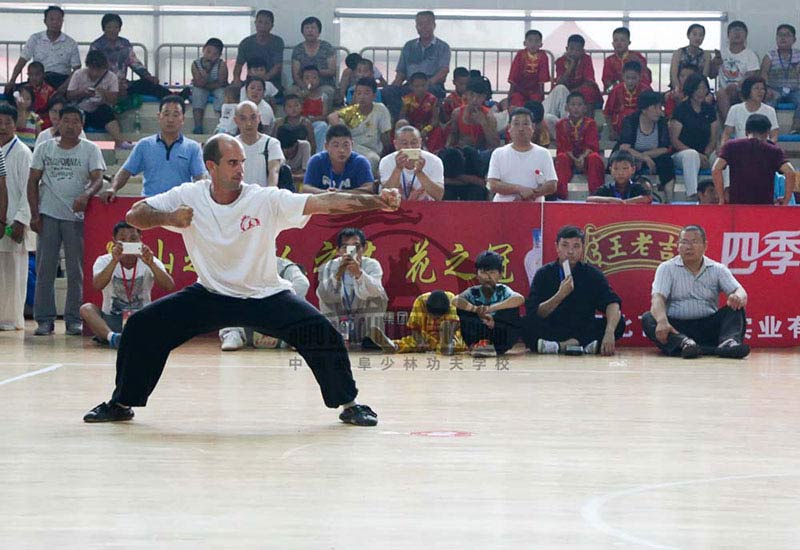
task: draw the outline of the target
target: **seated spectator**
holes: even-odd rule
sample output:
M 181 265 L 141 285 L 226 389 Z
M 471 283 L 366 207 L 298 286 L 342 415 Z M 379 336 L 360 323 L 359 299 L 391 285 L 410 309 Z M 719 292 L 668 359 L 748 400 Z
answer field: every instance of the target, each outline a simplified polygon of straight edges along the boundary
M 205 44 L 202 50 L 202 56 L 194 61 L 191 66 L 192 76 L 192 101 L 194 125 L 193 134 L 202 134 L 205 108 L 208 102 L 209 95 L 213 95 L 214 99 L 213 109 L 217 113 L 221 113 L 224 90 L 228 83 L 228 71 L 225 60 L 221 58 L 224 47 L 222 41 L 216 38 L 211 38 Z
M 696 202 L 697 180 L 700 168 L 710 168 L 713 162 L 712 156 L 716 147 L 719 125 L 715 109 L 704 101 L 709 91 L 707 79 L 697 74 L 692 74 L 687 79 L 684 86 L 685 100 L 677 106 L 669 123 L 670 137 L 673 150 L 673 160 L 678 167 L 682 167 L 687 200 Z M 672 201 L 671 193 L 668 187 L 668 202 Z
M 618 151 L 609 161 L 611 174 L 613 181 L 602 186 L 587 198 L 587 202 L 594 203 L 635 204 L 650 204 L 652 200 L 652 195 L 649 185 L 644 185 L 631 179 L 635 172 L 635 162 L 633 156 L 627 151 Z
M 382 331 L 384 326 L 384 319 L 388 303 L 388 297 L 382 284 L 383 270 L 379 262 L 375 259 L 363 256 L 367 243 L 365 235 L 361 229 L 350 227 L 341 230 L 337 236 L 337 257 L 321 265 L 317 293 L 321 312 L 337 327 L 343 320 L 347 323 L 349 331 L 349 342 L 361 344 L 362 348 L 377 349 L 376 345 L 371 339 L 371 331 L 375 329 Z
M 395 134 L 395 145 L 397 150 L 381 159 L 379 169 L 381 188 L 395 188 L 400 190 L 403 200 L 441 200 L 444 194 L 444 172 L 442 161 L 435 155 L 422 149 L 422 140 L 419 130 L 412 126 L 405 126 L 398 129 Z
M 778 138 L 779 126 L 775 109 L 763 102 L 767 92 L 766 83 L 763 78 L 756 76 L 745 79 L 741 85 L 741 91 L 744 101 L 733 106 L 729 110 L 725 122 L 720 145 L 724 146 L 730 139 L 742 138 L 746 136 L 745 126 L 750 116 L 754 114 L 764 115 L 769 119 L 771 126 L 769 133 L 769 140 L 776 144 Z
M 491 95 L 491 85 L 488 80 L 482 77 L 474 77 L 469 80 L 464 96 L 465 104 L 454 111 L 447 143 L 449 147 L 473 147 L 481 151 L 490 151 L 499 145 L 496 120 L 484 104 Z
M 103 34 L 90 45 L 90 51 L 96 50 L 104 54 L 108 62 L 109 70 L 118 77 L 119 100 L 133 94 L 153 96 L 160 99 L 172 93 L 167 87 L 159 85 L 157 77 L 151 75 L 142 62 L 137 58 L 133 46 L 128 39 L 119 36 L 123 22 L 120 16 L 115 13 L 107 13 L 102 17 L 101 24 Z M 128 69 L 139 77 L 136 81 L 128 81 L 127 76 Z M 184 98 L 188 97 L 188 90 L 181 94 Z
M 641 67 L 637 61 L 630 61 L 623 66 L 623 81 L 614 86 L 606 102 L 604 112 L 606 123 L 610 128 L 609 139 L 616 140 L 621 131 L 624 118 L 637 111 L 638 99 L 641 94 L 651 90 L 650 86 L 641 81 Z
M 545 115 L 543 104 L 537 101 L 527 101 L 523 107 L 531 112 L 534 123 L 534 134 L 532 139 L 532 143 L 547 148 L 551 145 L 551 134 L 555 136 L 555 126 L 558 121 L 551 115 Z M 506 138 L 507 143 L 511 139 L 507 129 Z
M 544 265 L 536 271 L 525 306 L 527 314 L 523 322 L 523 338 L 528 348 L 541 354 L 553 354 L 560 353 L 613 355 L 615 351 L 615 341 L 622 337 L 626 322 L 620 311 L 621 299 L 611 288 L 607 279 L 599 269 L 582 261 L 584 251 L 585 235 L 578 227 L 567 225 L 558 230 L 556 240 L 557 260 Z M 604 313 L 603 317 L 595 317 L 598 311 Z
M 285 163 L 291 171 L 293 180 L 296 187 L 303 182 L 311 153 L 311 146 L 309 142 L 305 140 L 298 140 L 296 131 L 288 126 L 281 126 L 276 132 L 285 159 Z
M 107 203 L 114 201 L 119 191 L 128 181 L 131 176 L 143 173 L 143 181 L 142 196 L 151 196 L 165 192 L 188 181 L 204 179 L 206 172 L 202 157 L 202 153 L 199 143 L 184 136 L 181 131 L 184 123 L 185 104 L 181 96 L 171 95 L 161 99 L 158 116 L 160 129 L 158 134 L 146 137 L 138 142 L 123 166 L 115 176 L 109 189 L 101 193 L 102 200 Z
M 524 106 L 525 102 L 532 100 L 540 102 L 544 100 L 544 84 L 550 81 L 550 61 L 546 51 L 542 51 L 542 35 L 540 31 L 531 29 L 526 32 L 524 43 L 525 48 L 517 52 L 511 64 L 508 79 L 510 85 L 509 96 L 510 107 L 519 107 Z
M 335 125 L 344 124 L 350 129 L 353 142 L 353 150 L 369 160 L 373 173 L 377 172 L 382 152 L 390 144 L 391 117 L 387 108 L 382 104 L 374 102 L 377 86 L 373 79 L 364 79 L 358 81 L 355 89 L 354 104 L 332 113 L 328 118 L 329 125 Z
M 473 357 L 490 357 L 503 354 L 513 347 L 519 337 L 520 325 L 519 307 L 524 304 L 524 297 L 498 281 L 502 275 L 504 262 L 502 256 L 492 251 L 483 251 L 475 260 L 478 284 L 467 289 L 455 298 L 453 302 L 458 312 L 463 338 Z
M 27 198 L 27 187 L 32 156 L 31 150 L 21 145 L 15 134 L 17 114 L 11 105 L 0 105 L 0 221 L 3 231 L 0 241 L 0 279 L 3 285 L 3 290 L 0 294 L 0 331 L 24 330 L 25 326 L 24 310 L 28 277 L 29 250 L 34 248 L 34 240 L 29 228 L 30 218 L 30 210 Z
M 445 190 L 443 200 L 450 201 L 454 200 L 477 201 L 483 201 L 487 199 L 488 191 L 486 181 L 487 166 L 480 157 L 480 153 L 475 148 L 467 147 L 462 149 L 452 148 L 445 148 L 438 152 L 437 156 L 442 160 Z
M 699 74 L 708 78 L 715 78 L 718 67 L 718 65 L 712 64 L 712 57 L 711 53 L 700 48 L 705 38 L 705 26 L 696 23 L 689 26 L 687 32 L 687 36 L 689 40 L 689 45 L 675 50 L 672 55 L 670 71 L 670 85 L 674 90 L 678 85 L 678 76 L 679 68 L 684 66 L 691 65 L 696 67 Z
M 454 91 L 447 95 L 442 104 L 440 111 L 440 120 L 442 124 L 449 124 L 452 118 L 453 112 L 458 108 L 464 106 L 466 102 L 464 97 L 470 78 L 469 70 L 464 67 L 457 67 L 453 72 L 453 82 Z
M 636 162 L 636 176 L 644 173 L 659 175 L 659 189 L 674 185 L 675 173 L 674 165 L 670 151 L 670 140 L 668 122 L 663 115 L 661 94 L 651 91 L 645 91 L 639 97 L 637 101 L 638 112 L 627 116 L 623 121 L 618 144 L 619 150 L 629 152 L 634 158 Z
M 233 84 L 240 85 L 242 81 L 241 75 L 245 62 L 248 66 L 248 72 L 253 61 L 257 59 L 264 60 L 267 73 L 261 76 L 264 80 L 273 84 L 278 91 L 282 94 L 282 78 L 284 47 L 284 42 L 281 37 L 271 34 L 274 24 L 274 15 L 272 11 L 262 9 L 257 11 L 255 19 L 256 33 L 245 38 L 238 44 L 236 61 L 233 70 Z
M 731 106 L 742 101 L 741 86 L 745 79 L 759 75 L 760 69 L 759 59 L 756 53 L 747 47 L 748 28 L 743 21 L 734 21 L 728 24 L 727 30 L 728 46 L 723 48 L 721 54 L 721 62 L 718 80 L 716 98 L 721 120 L 725 120 Z
M 513 111 L 509 128 L 511 143 L 495 150 L 492 154 L 487 175 L 489 189 L 495 193 L 494 202 L 529 201 L 544 202 L 544 197 L 556 191 L 556 174 L 551 156 L 547 150 L 532 143 L 534 127 L 532 114 L 527 109 L 519 108 Z
M 400 339 L 394 340 L 389 339 L 380 327 L 373 327 L 370 333 L 372 341 L 376 344 L 386 353 L 409 353 L 438 352 L 444 355 L 452 355 L 466 350 L 459 328 L 459 317 L 454 304 L 455 295 L 450 292 L 441 290 L 437 290 L 419 295 L 415 300 L 406 325 L 411 334 Z
M 698 225 L 688 225 L 681 231 L 678 246 L 679 255 L 660 264 L 656 271 L 652 289 L 652 301 L 650 310 L 641 315 L 643 329 L 646 335 L 664 353 L 690 359 L 709 354 L 732 358 L 742 358 L 750 353 L 749 345 L 743 344 L 746 327 L 746 317 L 744 308 L 747 302 L 747 293 L 725 265 L 712 260 L 704 255 L 708 246 L 704 229 Z M 720 291 L 727 295 L 727 306 L 718 307 Z
M 285 187 L 278 184 L 284 159 L 283 153 L 278 139 L 260 132 L 260 116 L 255 104 L 249 101 L 244 101 L 237 106 L 235 117 L 236 124 L 239 131 L 236 140 L 240 142 L 244 150 L 246 161 L 244 165 L 244 182 L 259 185 L 263 187 Z M 295 191 L 289 171 L 285 176 L 289 178 L 290 190 Z
M 290 88 L 288 92 L 297 94 L 299 90 L 304 87 L 302 70 L 306 67 L 313 66 L 319 68 L 320 92 L 333 101 L 336 85 L 337 61 L 336 51 L 330 43 L 319 38 L 322 30 L 322 23 L 318 18 L 312 16 L 304 19 L 301 23 L 301 31 L 304 41 L 298 44 L 293 48 L 291 57 L 293 82 L 295 89 Z
M 66 105 L 66 99 L 62 96 L 56 95 L 51 98 L 47 105 L 48 116 L 52 124 L 51 127 L 40 132 L 36 138 L 34 149 L 39 146 L 42 142 L 54 139 L 60 135 L 59 130 L 60 112 Z M 79 137 L 82 139 L 86 139 L 86 135 L 82 129 Z
M 698 185 L 698 204 L 703 205 L 719 205 L 719 199 L 712 179 L 706 179 L 700 181 Z
M 363 78 L 371 79 L 375 80 L 377 86 L 385 85 L 386 83 L 381 74 L 374 66 L 372 61 L 360 56 L 356 63 L 354 74 L 354 78 L 350 84 L 346 89 L 345 104 L 350 105 L 353 103 L 353 98 L 357 82 Z M 376 92 L 375 103 L 382 103 L 382 92 L 379 87 Z
M 121 220 L 116 224 L 113 230 L 114 243 L 109 253 L 99 256 L 94 263 L 92 285 L 95 290 L 102 291 L 102 305 L 100 309 L 94 303 L 85 303 L 80 308 L 80 317 L 88 326 L 98 342 L 107 343 L 111 348 L 118 349 L 124 324 L 130 316 L 151 302 L 151 291 L 154 284 L 166 292 L 172 292 L 175 288 L 174 282 L 161 261 L 155 257 L 151 249 L 141 242 L 141 231 Z M 139 253 L 125 253 L 122 243 L 139 243 L 141 248 Z
M 603 67 L 602 78 L 603 87 L 606 92 L 610 92 L 613 87 L 623 81 L 623 69 L 626 63 L 633 61 L 638 62 L 641 68 L 641 82 L 649 86 L 652 84 L 652 75 L 647 66 L 647 60 L 641 53 L 629 50 L 630 42 L 630 30 L 625 27 L 617 27 L 612 33 L 612 45 L 615 52 L 605 58 Z
M 285 127 L 293 131 L 298 139 L 306 140 L 311 144 L 313 152 L 321 152 L 324 148 L 324 137 L 318 144 L 315 135 L 315 130 L 310 120 L 302 114 L 302 101 L 299 96 L 291 94 L 287 94 L 284 99 L 284 106 L 285 116 L 277 119 L 275 123 L 274 131 L 276 135 L 280 128 Z
M 115 74 L 109 71 L 107 61 L 102 52 L 95 50 L 88 53 L 86 59 L 86 67 L 75 72 L 70 79 L 67 89 L 67 99 L 76 102 L 85 115 L 85 128 L 104 128 L 114 140 L 116 148 L 125 149 L 131 149 L 134 144 L 125 140 L 115 114 L 113 107 L 116 103 L 118 95 L 118 81 Z
M 17 111 L 16 132 L 20 141 L 33 150 L 38 136 L 42 128 L 42 122 L 39 116 L 31 110 L 33 102 L 33 90 L 28 86 L 20 86 L 14 93 L 12 104 Z
M 664 112 L 667 119 L 671 119 L 675 108 L 686 99 L 683 89 L 686 79 L 692 74 L 700 74 L 695 65 L 686 65 L 679 68 L 678 77 L 678 85 L 672 88 L 664 94 Z
M 268 334 L 261 333 L 249 327 L 222 328 L 219 332 L 222 351 L 235 351 L 246 346 L 262 349 L 272 349 L 286 346 L 286 343 L 275 337 Z M 289 282 L 295 295 L 302 298 L 306 299 L 310 284 L 303 267 L 286 258 L 276 258 L 279 277 Z
M 230 135 L 235 135 L 238 131 L 234 120 L 236 108 L 240 102 L 239 86 L 231 85 L 226 87 L 223 96 L 223 102 L 221 106 L 220 118 L 213 134 L 222 133 L 226 133 Z M 241 101 L 247 101 L 246 93 L 245 98 Z
M 264 96 L 266 81 L 261 78 L 257 77 L 248 77 L 243 86 L 246 92 L 246 98 L 257 106 L 261 122 L 261 131 L 265 133 L 271 133 L 275 120 L 274 111 L 266 100 L 265 102 Z
M 766 100 L 769 105 L 775 107 L 782 102 L 792 102 L 795 106 L 794 117 L 791 130 L 792 134 L 800 133 L 800 50 L 792 48 L 796 41 L 796 31 L 793 25 L 782 24 L 777 27 L 776 40 L 777 48 L 771 51 L 763 58 L 761 66 L 761 76 L 766 80 L 768 89 Z
M 349 128 L 342 124 L 335 124 L 330 127 L 327 132 L 324 152 L 315 154 L 309 161 L 305 176 L 303 188 L 304 193 L 316 194 L 334 191 L 343 192 L 354 192 L 374 193 L 374 179 L 369 160 L 363 156 L 353 151 L 353 139 Z
M 558 58 L 555 63 L 556 77 L 553 88 L 545 101 L 545 111 L 563 119 L 566 101 L 566 97 L 572 92 L 579 92 L 585 99 L 587 106 L 587 113 L 592 119 L 594 109 L 602 106 L 602 96 L 595 80 L 593 64 L 591 58 L 584 50 L 585 40 L 580 34 L 569 35 L 565 54 Z
M 248 61 L 245 81 L 252 77 L 257 77 L 264 80 L 264 100 L 275 110 L 275 97 L 279 94 L 279 90 L 271 81 L 267 79 L 268 69 L 268 64 L 266 60 L 262 58 L 255 58 Z M 248 100 L 246 90 L 246 86 L 242 85 L 239 91 L 239 102 Z
M 30 89 L 33 99 L 30 110 L 36 113 L 40 118 L 42 122 L 42 130 L 50 128 L 52 124 L 50 120 L 47 106 L 51 98 L 56 95 L 56 90 L 44 80 L 44 66 L 39 61 L 34 61 L 29 64 L 27 69 L 28 81 L 25 86 Z
M 568 96 L 567 107 L 568 117 L 559 121 L 556 126 L 556 134 L 557 152 L 555 166 L 558 178 L 557 197 L 563 200 L 568 200 L 568 185 L 572 178 L 574 169 L 587 175 L 589 193 L 593 193 L 604 184 L 605 170 L 603 158 L 599 155 L 599 136 L 595 120 L 586 116 L 586 106 L 584 98 L 579 92 L 573 92 Z
M 450 68 L 451 51 L 449 45 L 441 39 L 434 36 L 434 31 L 436 27 L 435 14 L 431 11 L 419 11 L 415 18 L 416 28 L 419 38 L 410 40 L 403 46 L 396 68 L 396 75 L 390 86 L 384 87 L 384 98 L 393 118 L 397 120 L 400 109 L 402 96 L 408 94 L 408 89 L 406 79 L 411 75 L 418 72 L 424 72 L 429 77 L 429 91 L 440 99 L 445 97 L 444 83 Z
M 307 66 L 302 71 L 302 76 L 303 88 L 299 91 L 298 95 L 302 100 L 302 107 L 301 112 L 304 118 L 308 120 L 312 126 L 315 143 L 323 143 L 325 134 L 328 127 L 326 120 L 332 104 L 332 97 L 323 92 L 320 86 L 319 70 L 314 66 Z
M 774 181 L 776 172 L 783 174 L 787 182 L 793 182 L 795 173 L 791 163 L 786 159 L 783 150 L 778 146 L 768 141 L 770 133 L 771 122 L 765 115 L 753 114 L 746 120 L 746 138 L 729 141 L 723 146 L 714 164 L 712 175 L 720 204 L 756 204 L 767 205 L 774 204 Z M 723 171 L 730 166 L 730 185 L 728 189 L 729 199 L 725 199 L 723 188 Z M 792 185 L 785 185 L 785 194 L 780 204 L 788 206 L 793 194 Z
M 402 107 L 400 113 L 400 119 L 406 119 L 410 125 L 416 128 L 421 134 L 423 143 L 427 143 L 431 135 L 436 131 L 434 142 L 436 146 L 432 148 L 428 144 L 428 149 L 435 152 L 442 148 L 444 144 L 443 136 L 439 127 L 438 98 L 428 91 L 428 76 L 421 72 L 411 75 L 408 81 L 411 92 L 402 98 Z

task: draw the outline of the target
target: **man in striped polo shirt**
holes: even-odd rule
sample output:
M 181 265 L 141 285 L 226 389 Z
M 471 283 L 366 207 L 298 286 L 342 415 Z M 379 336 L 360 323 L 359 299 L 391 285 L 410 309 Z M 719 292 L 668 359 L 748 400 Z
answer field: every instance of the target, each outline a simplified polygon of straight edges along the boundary
M 747 300 L 747 293 L 726 266 L 706 257 L 707 241 L 704 229 L 698 225 L 688 225 L 681 231 L 678 246 L 679 255 L 661 264 L 657 269 L 652 287 L 652 301 L 650 311 L 642 314 L 642 323 L 645 334 L 666 354 L 679 355 L 686 359 L 695 358 L 705 353 L 732 358 L 743 358 L 749 354 L 751 348 L 743 342 L 746 324 L 745 307 Z M 720 291 L 727 295 L 727 305 L 719 309 L 718 304 Z

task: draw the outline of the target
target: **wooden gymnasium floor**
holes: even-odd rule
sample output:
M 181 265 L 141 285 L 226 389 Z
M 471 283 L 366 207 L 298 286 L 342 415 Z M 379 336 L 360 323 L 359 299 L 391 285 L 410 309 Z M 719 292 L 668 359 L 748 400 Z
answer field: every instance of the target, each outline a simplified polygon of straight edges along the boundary
M 84 339 L 64 336 L 60 321 L 55 337 L 34 338 L 30 333 L 0 333 L 0 548 L 167 548 L 171 549 L 230 548 L 384 549 L 389 548 L 545 548 L 549 549 L 642 548 L 797 549 L 800 545 L 800 355 L 794 350 L 758 351 L 744 361 L 666 359 L 647 349 L 626 349 L 613 358 L 511 356 L 503 371 L 491 360 L 479 370 L 469 357 L 455 366 L 443 357 L 438 370 L 429 370 L 427 356 L 393 356 L 394 364 L 381 363 L 381 355 L 352 354 L 362 400 L 380 413 L 377 428 L 346 427 L 323 404 L 309 369 L 289 367 L 296 354 L 286 351 L 252 350 L 222 354 L 214 339 L 195 340 L 174 353 L 148 407 L 137 410 L 134 422 L 91 426 L 80 421 L 84 412 L 109 396 L 114 376 L 114 353 Z

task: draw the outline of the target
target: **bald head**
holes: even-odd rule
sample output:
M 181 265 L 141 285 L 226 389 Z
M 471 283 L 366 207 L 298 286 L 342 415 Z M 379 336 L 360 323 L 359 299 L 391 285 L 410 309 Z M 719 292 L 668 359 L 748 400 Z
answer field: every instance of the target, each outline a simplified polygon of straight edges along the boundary
M 235 115 L 239 115 L 241 113 L 248 113 L 253 112 L 258 113 L 258 107 L 254 102 L 247 100 L 241 102 L 236 106 L 235 111 Z
M 212 162 L 215 164 L 219 164 L 224 155 L 230 148 L 234 147 L 244 152 L 241 143 L 232 136 L 222 133 L 213 136 L 206 142 L 203 148 L 203 158 L 204 162 Z
M 234 120 L 239 130 L 241 136 L 248 140 L 256 139 L 259 131 L 260 122 L 260 116 L 257 105 L 251 101 L 243 101 L 236 106 Z

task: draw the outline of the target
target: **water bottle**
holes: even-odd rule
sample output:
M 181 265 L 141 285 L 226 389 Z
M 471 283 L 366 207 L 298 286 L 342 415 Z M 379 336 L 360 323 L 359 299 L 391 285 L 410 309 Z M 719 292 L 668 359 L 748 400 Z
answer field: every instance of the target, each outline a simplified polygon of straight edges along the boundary
M 341 336 L 344 342 L 345 347 L 349 350 L 350 336 L 350 320 L 346 317 L 341 317 L 339 323 L 339 331 Z
M 138 109 L 135 113 L 134 122 L 134 131 L 138 133 L 141 133 L 141 120 L 139 111 Z
M 542 232 L 540 228 L 534 228 L 532 232 L 533 248 L 524 256 L 524 265 L 529 282 L 531 286 L 536 271 L 542 266 L 543 251 L 542 244 Z

